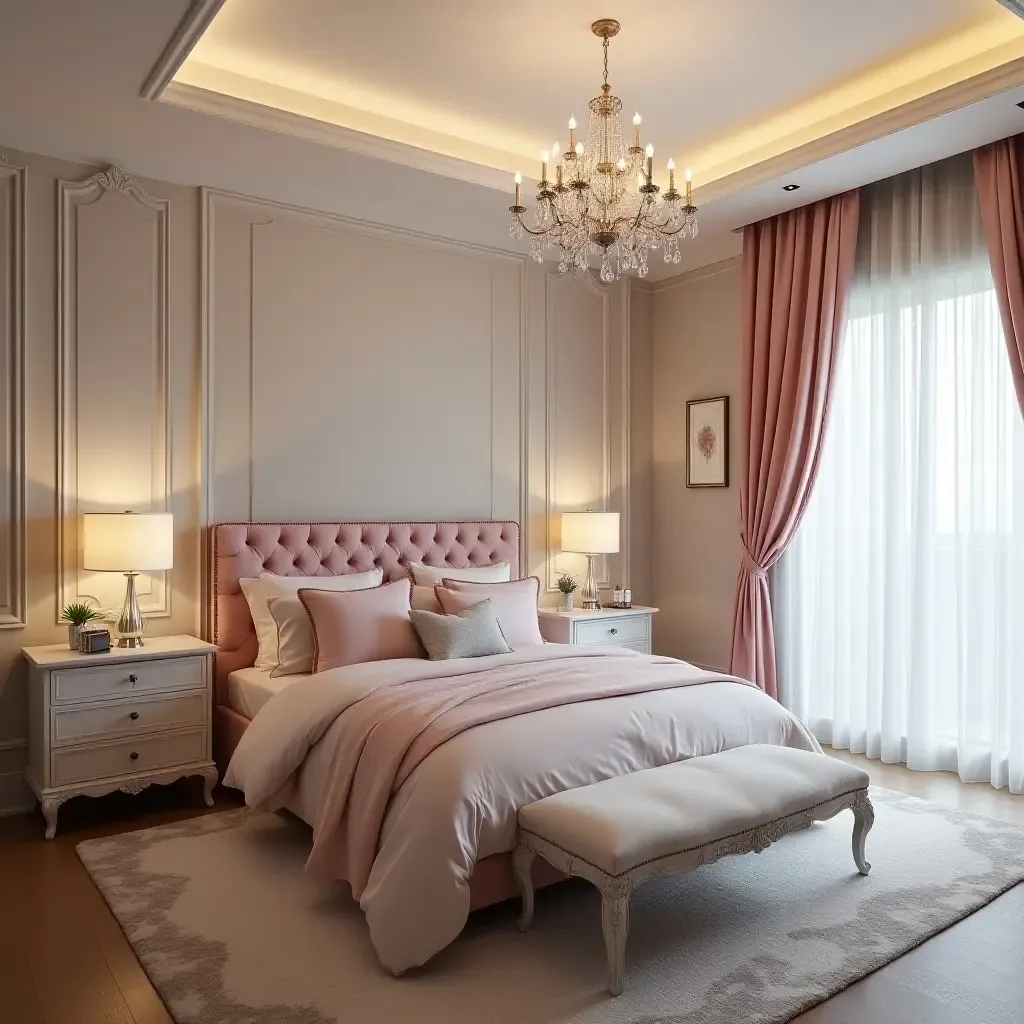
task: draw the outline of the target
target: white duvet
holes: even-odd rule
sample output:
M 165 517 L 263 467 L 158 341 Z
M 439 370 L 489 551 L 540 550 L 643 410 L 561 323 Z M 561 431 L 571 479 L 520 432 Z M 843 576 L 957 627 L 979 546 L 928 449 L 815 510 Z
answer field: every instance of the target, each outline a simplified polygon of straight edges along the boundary
M 769 743 L 819 751 L 818 743 L 800 721 L 764 693 L 740 681 L 705 672 L 683 662 L 645 656 L 627 650 L 546 645 L 492 658 L 442 662 L 401 660 L 363 664 L 325 672 L 292 685 L 264 705 L 239 743 L 224 782 L 243 790 L 248 805 L 264 809 L 292 806 L 326 777 L 334 752 L 347 740 L 345 710 L 385 686 L 404 685 L 516 663 L 527 674 L 556 659 L 609 658 L 622 673 L 643 674 L 646 665 L 678 665 L 679 687 L 571 703 L 488 722 L 463 731 L 429 753 L 391 797 L 367 884 L 359 897 L 380 962 L 396 974 L 426 961 L 460 934 L 470 911 L 469 879 L 477 861 L 515 847 L 517 808 L 549 794 L 623 774 L 750 743 Z

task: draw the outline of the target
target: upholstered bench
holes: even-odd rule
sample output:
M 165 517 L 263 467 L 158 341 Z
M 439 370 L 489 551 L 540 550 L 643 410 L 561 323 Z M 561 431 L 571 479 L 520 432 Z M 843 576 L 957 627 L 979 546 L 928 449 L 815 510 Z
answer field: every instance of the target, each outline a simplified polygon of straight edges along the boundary
M 531 924 L 534 904 L 531 864 L 537 854 L 564 872 L 590 880 L 602 893 L 602 923 L 608 959 L 608 988 L 614 996 L 622 991 L 630 895 L 634 888 L 650 879 L 689 872 L 731 854 L 760 852 L 785 835 L 851 808 L 854 814 L 853 855 L 861 875 L 871 870 L 864 854 L 865 839 L 875 817 L 868 795 L 869 775 L 863 770 L 821 754 L 770 745 L 748 745 L 611 779 L 558 793 L 523 807 L 518 812 L 519 842 L 512 859 L 522 895 L 521 931 Z

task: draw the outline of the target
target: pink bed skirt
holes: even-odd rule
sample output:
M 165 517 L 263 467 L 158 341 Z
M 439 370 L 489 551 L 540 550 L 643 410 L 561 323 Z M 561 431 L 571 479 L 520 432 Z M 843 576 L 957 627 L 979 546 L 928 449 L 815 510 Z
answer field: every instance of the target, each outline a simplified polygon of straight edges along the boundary
M 519 893 L 512 869 L 511 854 L 505 853 L 485 858 L 477 863 L 470 881 L 470 907 L 471 911 L 518 897 Z M 234 750 L 251 721 L 226 705 L 215 705 L 214 710 L 214 752 L 219 771 L 222 779 Z M 563 880 L 567 877 L 541 858 L 536 858 L 533 863 L 534 886 L 538 888 Z

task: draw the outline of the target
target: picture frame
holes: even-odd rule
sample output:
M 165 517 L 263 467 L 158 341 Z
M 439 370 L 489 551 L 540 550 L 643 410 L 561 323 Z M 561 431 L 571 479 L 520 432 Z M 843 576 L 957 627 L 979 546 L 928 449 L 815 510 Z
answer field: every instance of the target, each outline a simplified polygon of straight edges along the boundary
M 729 396 L 717 397 L 691 400 L 686 402 L 686 423 L 687 445 L 686 468 L 686 486 L 690 488 L 729 487 Z

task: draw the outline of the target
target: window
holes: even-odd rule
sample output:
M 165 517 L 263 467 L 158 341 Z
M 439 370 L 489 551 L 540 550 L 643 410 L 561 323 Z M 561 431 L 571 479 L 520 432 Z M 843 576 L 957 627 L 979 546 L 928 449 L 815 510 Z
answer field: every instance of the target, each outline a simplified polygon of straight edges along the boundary
M 818 480 L 796 537 L 772 575 L 781 700 L 805 720 L 822 741 L 919 768 L 957 770 L 964 779 L 1024 790 L 1024 425 L 1015 396 L 974 191 L 969 156 L 899 176 L 864 191 L 854 290 Z

